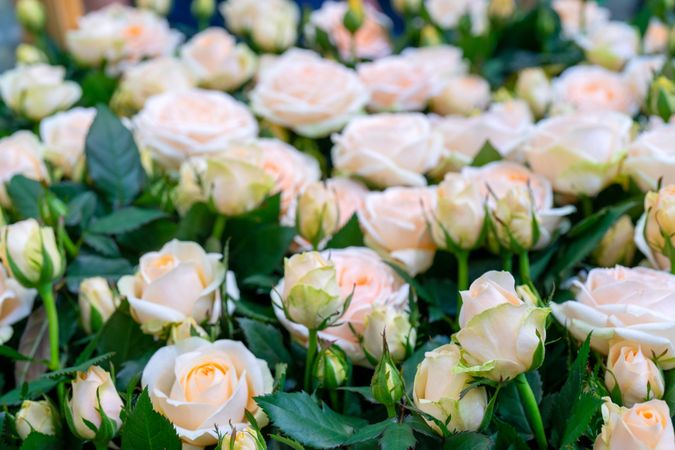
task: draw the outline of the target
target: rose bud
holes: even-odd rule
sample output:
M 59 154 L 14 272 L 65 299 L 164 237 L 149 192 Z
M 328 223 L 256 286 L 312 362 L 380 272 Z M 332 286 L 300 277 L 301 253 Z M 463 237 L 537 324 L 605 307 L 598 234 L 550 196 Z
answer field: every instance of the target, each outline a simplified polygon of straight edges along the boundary
M 19 0 L 16 4 L 16 11 L 17 17 L 22 26 L 31 32 L 36 33 L 40 32 L 44 27 L 46 19 L 45 8 L 39 0 Z
M 404 380 L 400 371 L 392 360 L 388 351 L 385 346 L 384 353 L 376 367 L 371 382 L 371 392 L 376 401 L 386 406 L 391 418 L 394 407 L 400 401 L 405 392 Z
M 321 241 L 335 233 L 338 228 L 340 220 L 340 212 L 336 192 L 323 182 L 314 182 L 308 186 L 299 197 L 297 207 L 297 223 L 300 236 L 310 242 L 314 248 L 318 248 Z
M 151 10 L 157 14 L 161 16 L 166 16 L 170 12 L 172 5 L 172 0 L 139 0 L 136 2 L 138 7 Z
M 675 83 L 663 75 L 654 80 L 651 84 L 647 100 L 647 107 L 649 114 L 661 117 L 664 121 L 668 122 L 670 118 L 675 112 Z
M 248 427 L 240 431 L 236 430 L 236 429 L 224 436 L 217 447 L 226 450 L 263 450 L 267 449 L 263 436 L 252 428 Z M 189 448 L 190 446 L 184 444 L 182 448 Z
M 402 361 L 414 346 L 416 338 L 416 331 L 411 325 L 408 313 L 399 309 L 385 305 L 375 305 L 365 318 L 362 344 L 365 351 L 371 357 L 375 360 L 379 360 L 383 353 L 383 334 L 386 338 L 387 344 L 391 357 L 395 361 Z
M 17 63 L 27 65 L 32 64 L 43 63 L 47 63 L 48 59 L 45 53 L 41 50 L 35 46 L 30 44 L 23 43 L 18 45 L 15 52 Z
M 106 420 L 111 422 L 115 431 L 122 425 L 120 414 L 123 404 L 121 399 L 108 372 L 97 366 L 92 366 L 85 372 L 78 372 L 72 383 L 72 396 L 68 402 L 67 411 L 69 415 L 69 422 L 75 434 L 82 439 L 92 439 L 96 438 L 96 432 L 87 426 L 85 420 L 90 422 L 98 429 L 102 424 L 104 419 L 102 413 L 106 416 Z
M 492 213 L 491 223 L 497 239 L 501 247 L 515 253 L 520 253 L 531 249 L 538 243 L 540 231 L 539 220 L 536 213 L 532 193 L 527 186 L 515 185 L 502 197 L 497 199 L 495 207 Z
M 343 385 L 350 375 L 351 371 L 351 364 L 349 359 L 344 351 L 336 345 L 332 345 L 321 351 L 317 357 L 314 370 L 315 377 L 319 382 L 320 387 L 328 389 L 335 389 Z
M 191 317 L 189 317 L 179 323 L 174 324 L 171 328 L 170 334 L 167 343 L 168 345 L 172 345 L 189 338 L 194 337 L 199 337 L 205 339 L 209 337 L 205 330 Z
M 416 407 L 446 425 L 448 432 L 474 431 L 478 430 L 484 416 L 487 405 L 487 395 L 484 387 L 475 387 L 465 392 L 472 380 L 468 374 L 455 372 L 461 357 L 461 350 L 456 344 L 446 344 L 430 352 L 426 352 L 424 360 L 418 366 L 414 381 L 413 398 Z M 443 434 L 437 423 L 433 421 L 424 419 L 438 434 Z
M 78 299 L 81 322 L 86 332 L 90 334 L 99 330 L 115 311 L 119 303 L 119 299 L 110 287 L 107 281 L 101 277 L 85 278 L 80 284 L 80 289 Z
M 598 246 L 592 253 L 592 257 L 596 264 L 601 267 L 612 267 L 616 265 L 621 265 L 630 266 L 633 260 L 635 254 L 634 231 L 633 223 L 628 215 L 623 215 L 605 234 Z
M 15 417 L 15 425 L 17 433 L 21 439 L 26 439 L 31 432 L 36 432 L 47 435 L 55 435 L 58 424 L 58 414 L 55 408 L 48 400 L 36 401 L 25 400 L 22 404 L 20 409 Z
M 637 227 L 643 232 L 643 236 L 648 246 L 650 251 L 654 253 L 657 260 L 663 258 L 665 262 L 657 264 L 661 267 L 665 267 L 669 264 L 665 261 L 670 261 L 671 267 L 675 259 L 675 185 L 668 185 L 663 187 L 657 192 L 649 192 L 645 197 L 645 213 L 643 217 L 644 225 Z
M 642 347 L 638 344 L 626 341 L 614 343 L 610 348 L 607 360 L 607 370 L 605 376 L 605 384 L 611 393 L 617 386 L 621 394 L 622 402 L 624 406 L 630 407 L 637 403 L 656 398 L 662 398 L 665 388 L 664 376 L 654 362 L 642 351 Z
M 490 104 L 490 87 L 488 82 L 479 76 L 475 75 L 463 75 L 451 79 L 447 82 L 444 89 L 437 95 L 431 99 L 430 105 L 432 110 L 437 113 L 443 115 L 457 114 L 466 115 L 470 115 L 475 112 L 484 110 Z
M 534 115 L 538 117 L 543 117 L 551 102 L 553 94 L 551 84 L 545 72 L 541 68 L 529 68 L 525 69 L 519 73 L 515 88 L 517 96 L 526 101 Z

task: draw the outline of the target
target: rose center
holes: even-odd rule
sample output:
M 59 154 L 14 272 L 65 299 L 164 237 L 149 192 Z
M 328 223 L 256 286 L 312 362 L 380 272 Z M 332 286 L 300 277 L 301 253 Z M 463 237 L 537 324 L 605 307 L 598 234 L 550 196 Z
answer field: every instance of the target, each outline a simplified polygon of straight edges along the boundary
M 232 393 L 232 387 L 229 378 L 229 368 L 216 362 L 208 362 L 193 367 L 185 376 L 181 381 L 185 394 L 185 399 L 190 402 L 219 403 L 231 397 Z

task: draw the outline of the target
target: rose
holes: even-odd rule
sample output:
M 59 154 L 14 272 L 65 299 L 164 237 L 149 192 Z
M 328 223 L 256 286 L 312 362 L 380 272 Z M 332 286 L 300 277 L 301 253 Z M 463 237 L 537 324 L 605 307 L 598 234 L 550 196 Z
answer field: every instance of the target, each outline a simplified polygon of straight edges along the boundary
M 343 60 L 349 60 L 355 57 L 359 59 L 377 59 L 392 53 L 388 30 L 391 25 L 390 19 L 385 15 L 379 12 L 367 3 L 363 9 L 364 14 L 363 22 L 353 35 L 343 24 L 344 15 L 348 10 L 347 2 L 327 1 L 322 4 L 320 8 L 311 13 L 305 32 L 312 39 L 316 40 L 316 30 L 319 29 L 327 34 L 332 43 L 337 48 Z
M 111 289 L 105 278 L 99 277 L 85 278 L 80 284 L 78 301 L 80 312 L 80 319 L 84 329 L 89 334 L 99 330 L 115 311 L 119 303 L 119 299 Z
M 614 111 L 632 115 L 638 111 L 639 103 L 627 82 L 621 75 L 598 66 L 577 65 L 567 69 L 552 82 L 554 94 L 553 102 L 554 107 L 562 110 L 571 109 L 581 111 Z
M 243 430 L 234 430 L 222 438 L 222 448 L 237 450 L 257 450 L 264 449 L 266 444 L 259 431 L 255 431 L 254 429 L 248 427 Z M 232 442 L 232 438 L 234 438 L 234 442 Z
M 538 117 L 543 117 L 551 102 L 553 94 L 551 84 L 545 72 L 539 66 L 522 70 L 518 75 L 515 89 L 516 95 L 526 101 L 534 114 Z
M 43 180 L 47 179 L 47 171 L 42 160 L 43 148 L 35 135 L 28 131 L 18 131 L 10 136 L 0 139 L 0 206 L 6 207 L 11 206 L 11 201 L 7 193 L 5 184 L 9 182 L 13 176 L 20 174 L 32 179 Z
M 207 320 L 214 323 L 221 315 L 220 287 L 226 276 L 225 269 L 221 261 L 222 255 L 213 253 L 208 254 L 197 243 L 172 240 L 163 246 L 159 251 L 147 253 L 140 258 L 138 273 L 120 278 L 118 288 L 121 295 L 126 297 L 129 303 L 132 315 L 141 325 L 145 333 L 157 334 L 168 324 L 181 322 L 190 316 L 200 323 Z
M 675 123 L 643 132 L 629 145 L 626 159 L 623 165 L 623 170 L 635 180 L 643 191 L 653 190 L 657 188 L 660 179 L 664 185 L 675 183 L 675 147 L 673 143 L 675 139 Z
M 363 210 L 357 212 L 361 226 L 364 232 L 364 240 L 367 246 L 371 247 L 381 255 L 398 263 L 412 276 L 425 271 L 431 266 L 435 252 L 435 246 L 427 226 L 427 220 L 433 207 L 434 191 L 429 188 L 409 188 L 393 187 L 381 192 L 370 192 L 366 197 Z
M 345 352 L 339 347 L 335 345 L 330 345 L 320 351 L 317 355 L 314 365 L 313 373 L 320 387 L 328 389 L 335 389 L 343 385 L 351 373 L 351 364 Z
M 170 91 L 186 91 L 194 87 L 196 83 L 191 73 L 182 61 L 172 57 L 164 56 L 141 62 L 124 70 L 120 84 L 112 100 L 112 106 L 118 111 L 127 115 L 134 113 L 141 109 L 150 97 Z
M 239 87 L 251 78 L 255 71 L 257 61 L 254 53 L 244 44 L 237 44 L 234 37 L 221 28 L 212 27 L 200 32 L 193 37 L 182 47 L 180 52 L 181 58 L 202 86 L 218 90 L 232 90 Z
M 477 75 L 464 75 L 452 78 L 446 83 L 444 88 L 430 100 L 430 107 L 435 112 L 442 115 L 459 114 L 464 115 L 468 115 L 486 108 L 490 101 L 490 86 L 486 80 Z
M 326 179 L 326 186 L 334 192 L 338 209 L 338 229 L 342 228 L 351 219 L 354 214 L 362 208 L 368 191 L 364 185 L 360 183 L 347 178 L 337 177 Z
M 453 336 L 453 340 L 462 347 L 462 370 L 478 374 L 495 381 L 500 381 L 514 378 L 520 374 L 539 367 L 544 357 L 544 344 L 546 336 L 546 320 L 550 309 L 537 307 L 520 299 L 515 289 L 515 282 L 512 275 L 506 272 L 488 272 L 472 283 L 470 290 L 461 292 L 463 304 L 460 314 L 461 329 Z
M 437 164 L 441 155 L 442 147 L 441 136 L 435 132 L 426 116 L 416 113 L 402 113 L 398 114 L 379 114 L 352 119 L 341 135 L 333 135 L 334 146 L 332 151 L 334 166 L 338 172 L 350 175 L 356 175 L 378 186 L 384 187 L 401 185 L 416 186 L 426 186 L 426 180 L 423 175 Z
M 81 89 L 77 83 L 70 81 L 64 81 L 65 69 L 60 66 L 52 66 L 45 64 L 40 63 L 26 66 L 21 66 L 5 71 L 0 77 L 0 95 L 7 106 L 15 112 L 36 121 L 54 113 L 59 110 L 65 109 L 73 105 L 80 97 L 82 93 Z
M 16 3 L 16 16 L 20 24 L 32 33 L 39 33 L 43 31 L 46 19 L 45 8 L 38 0 L 18 0 Z
M 84 372 L 78 372 L 72 383 L 72 395 L 68 402 L 68 414 L 72 417 L 69 421 L 74 429 L 72 430 L 79 438 L 90 440 L 95 438 L 96 433 L 86 424 L 85 419 L 97 428 L 101 427 L 103 420 L 102 415 L 104 414 L 117 431 L 122 424 L 120 413 L 123 405 L 122 401 L 108 372 L 97 366 L 91 366 Z
M 594 28 L 586 35 L 580 35 L 576 40 L 585 51 L 585 55 L 589 62 L 603 66 L 611 70 L 619 70 L 624 64 L 638 53 L 640 39 L 637 30 L 627 23 L 615 21 L 611 21 L 602 24 Z
M 448 45 L 435 45 L 435 46 L 415 48 L 408 48 L 403 51 L 401 55 L 415 66 L 421 67 L 426 73 L 433 90 L 434 95 L 444 88 L 448 81 L 458 76 L 465 75 L 468 71 L 468 66 L 463 57 L 461 49 Z
M 524 147 L 527 160 L 535 173 L 545 176 L 552 184 L 555 190 L 565 194 L 595 196 L 615 179 L 619 172 L 620 165 L 625 156 L 631 136 L 632 120 L 623 114 L 607 111 L 603 112 L 582 112 L 549 118 L 539 122 L 530 136 Z
M 27 219 L 0 228 L 0 258 L 10 275 L 26 287 L 35 287 L 39 284 L 53 281 L 62 275 L 65 268 L 65 258 L 57 244 L 54 230 L 49 227 L 43 227 L 34 219 Z
M 12 278 L 8 277 L 4 268 L 0 265 L 0 343 L 7 342 L 11 337 L 13 333 L 12 325 L 30 315 L 36 295 L 36 291 L 32 289 L 25 289 L 19 282 Z
M 608 21 L 610 16 L 610 10 L 604 7 L 600 6 L 595 2 L 587 2 L 583 0 L 554 0 L 552 6 L 560 18 L 564 33 L 568 37 L 575 37 L 586 31 L 592 30 Z
M 643 46 L 644 52 L 650 54 L 659 53 L 663 53 L 666 51 L 668 44 L 669 29 L 665 24 L 655 17 L 651 17 L 643 38 Z
M 77 28 L 67 32 L 65 40 L 68 49 L 78 62 L 90 66 L 98 66 L 105 62 L 110 71 L 119 72 L 123 67 L 140 61 L 146 58 L 172 54 L 183 37 L 180 33 L 170 28 L 166 20 L 149 11 L 141 10 L 118 4 L 111 4 L 106 7 L 88 14 L 78 19 Z
M 553 208 L 553 194 L 550 183 L 543 177 L 532 172 L 523 166 L 511 162 L 497 161 L 479 168 L 467 167 L 463 169 L 462 174 L 477 184 L 481 193 L 481 197 L 486 199 L 490 212 L 494 215 L 499 200 L 509 195 L 509 191 L 517 191 L 510 194 L 522 198 L 526 189 L 527 196 L 531 198 L 531 212 L 536 218 L 539 231 L 539 239 L 536 243 L 528 242 L 538 249 L 545 247 L 550 241 L 554 233 L 561 225 L 563 217 L 575 211 L 573 206 Z M 504 213 L 508 213 L 509 209 L 505 208 Z M 527 237 L 526 231 L 523 236 Z
M 599 267 L 611 267 L 618 264 L 628 266 L 632 263 L 634 256 L 636 247 L 634 241 L 634 233 L 635 229 L 629 215 L 622 215 L 605 234 L 600 242 L 592 254 L 592 258 Z
M 298 6 L 293 2 L 286 0 L 270 0 L 262 3 L 257 0 L 229 0 L 221 4 L 220 11 L 225 18 L 229 29 L 234 33 L 240 35 L 249 34 L 257 46 L 268 52 L 274 52 L 284 50 L 293 45 L 297 37 L 297 31 L 300 14 Z
M 407 311 L 409 287 L 374 251 L 366 248 L 350 247 L 345 249 L 331 249 L 320 253 L 324 259 L 330 259 L 335 268 L 336 279 L 341 299 L 352 295 L 349 306 L 335 326 L 319 331 L 318 335 L 321 340 L 335 343 L 343 349 L 354 363 L 360 365 L 369 365 L 360 344 L 359 340 L 365 333 L 367 315 L 376 307 L 387 307 L 399 312 Z M 281 293 L 285 291 L 286 280 L 282 279 L 271 293 L 276 316 L 293 337 L 306 345 L 308 332 L 306 327 L 289 321 L 285 316 L 281 306 Z M 383 342 L 380 336 L 379 345 Z
M 15 417 L 15 425 L 17 433 L 21 439 L 25 440 L 33 431 L 44 435 L 55 435 L 58 424 L 58 415 L 53 405 L 47 400 L 36 401 L 24 400 L 20 408 Z
M 461 349 L 456 344 L 447 344 L 425 353 L 424 359 L 419 365 L 414 379 L 413 400 L 416 407 L 445 425 L 448 432 L 474 431 L 478 430 L 485 414 L 487 406 L 487 395 L 484 387 L 477 387 L 469 388 L 471 380 L 469 374 L 456 372 L 461 356 Z M 425 418 L 426 422 L 439 434 L 443 434 L 437 423 Z
M 635 234 L 635 241 L 637 246 L 648 258 L 654 267 L 669 269 L 675 259 L 675 185 L 671 184 L 663 187 L 657 192 L 648 192 L 644 200 L 645 212 L 638 222 Z
M 473 34 L 481 34 L 487 28 L 488 22 L 487 12 L 488 4 L 486 0 L 455 0 L 451 1 L 443 0 L 425 0 L 425 7 L 429 14 L 433 22 L 444 28 L 453 28 L 457 26 L 462 17 L 469 14 Z
M 602 414 L 604 422 L 601 433 L 596 439 L 593 450 L 630 450 L 634 449 L 657 450 L 671 450 L 675 448 L 675 437 L 667 403 L 661 400 L 653 400 L 636 404 L 631 408 L 621 407 L 611 402 L 607 397 L 602 407 Z
M 432 236 L 437 246 L 444 249 L 454 251 L 455 249 L 470 250 L 477 246 L 483 233 L 485 221 L 485 212 L 484 201 L 479 188 L 471 179 L 460 174 L 448 173 L 441 184 L 436 188 L 436 207 L 431 220 L 431 228 Z
M 338 207 L 336 194 L 324 183 L 320 182 L 314 182 L 306 187 L 298 199 L 297 212 L 298 221 L 297 225 L 300 236 L 312 243 L 314 247 L 318 247 L 318 243 L 326 237 L 335 233 L 338 228 L 338 222 L 340 213 Z
M 620 392 L 623 405 L 630 407 L 637 403 L 655 398 L 662 398 L 665 388 L 663 375 L 654 362 L 642 350 L 641 345 L 626 341 L 612 343 L 609 350 L 607 361 L 607 369 L 605 375 L 605 384 L 611 393 L 616 387 Z
M 370 100 L 368 104 L 369 109 L 375 111 L 420 111 L 424 109 L 429 99 L 434 92 L 434 87 L 424 67 L 417 65 L 410 59 L 400 56 L 390 56 L 375 60 L 374 62 L 362 63 L 358 65 L 357 70 L 360 79 L 370 92 Z
M 45 159 L 62 171 L 66 177 L 79 179 L 83 170 L 85 142 L 88 131 L 96 115 L 96 108 L 84 108 L 78 107 L 67 111 L 55 114 L 41 121 L 40 126 L 40 135 L 45 147 Z
M 250 139 L 257 135 L 258 129 L 255 119 L 245 106 L 225 93 L 195 89 L 187 91 L 168 92 L 155 96 L 148 100 L 139 114 L 134 117 L 133 122 L 140 144 L 149 150 L 158 163 L 169 169 L 176 169 L 182 161 L 191 156 L 207 155 L 224 150 L 226 146 L 234 141 Z
M 652 56 L 640 56 L 633 58 L 628 62 L 624 71 L 623 76 L 637 102 L 645 108 L 644 104 L 650 87 L 657 73 L 662 69 L 665 59 L 663 55 L 656 55 Z
M 372 358 L 376 361 L 381 359 L 384 353 L 383 342 L 383 335 L 386 339 L 387 345 L 391 358 L 395 361 L 402 361 L 414 348 L 416 337 L 416 330 L 412 327 L 408 313 L 389 306 L 378 305 L 374 305 L 365 318 L 363 336 L 363 350 Z
M 660 355 L 659 364 L 665 369 L 675 368 L 675 312 L 674 306 L 675 276 L 666 273 L 642 267 L 632 268 L 618 266 L 609 269 L 600 268 L 592 269 L 584 282 L 577 280 L 573 282 L 577 292 L 577 300 L 551 304 L 554 317 L 578 340 L 584 340 L 592 330 L 591 343 L 592 348 L 604 354 L 608 354 L 610 342 L 614 339 L 630 341 L 641 346 L 643 353 Z
M 207 339 L 210 337 L 207 333 L 191 316 L 181 322 L 172 325 L 167 342 L 168 345 L 173 345 L 179 342 L 192 337 L 199 337 L 203 339 Z
M 48 58 L 44 52 L 33 45 L 25 43 L 22 43 L 17 46 L 15 53 L 16 57 L 16 61 L 18 65 L 28 65 L 40 63 L 48 63 Z
M 251 93 L 251 107 L 256 114 L 273 123 L 290 128 L 304 136 L 313 138 L 325 136 L 340 129 L 353 117 L 361 113 L 368 101 L 368 90 L 359 79 L 355 72 L 336 62 L 326 60 L 309 51 L 291 50 L 280 57 L 260 73 L 259 81 Z

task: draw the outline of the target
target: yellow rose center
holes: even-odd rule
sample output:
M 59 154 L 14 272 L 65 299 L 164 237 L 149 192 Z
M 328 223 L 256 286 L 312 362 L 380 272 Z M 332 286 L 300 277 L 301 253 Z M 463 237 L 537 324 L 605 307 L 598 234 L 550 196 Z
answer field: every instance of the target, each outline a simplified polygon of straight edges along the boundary
M 229 372 L 229 368 L 217 362 L 206 362 L 193 367 L 184 377 L 181 381 L 185 395 L 185 400 L 191 402 L 214 403 L 221 403 L 231 397 L 232 393 L 232 386 L 230 382 Z
M 174 269 L 178 265 L 178 261 L 173 255 L 169 254 L 165 254 L 157 257 L 151 260 L 147 266 L 145 271 L 150 280 L 154 280 L 164 275 Z

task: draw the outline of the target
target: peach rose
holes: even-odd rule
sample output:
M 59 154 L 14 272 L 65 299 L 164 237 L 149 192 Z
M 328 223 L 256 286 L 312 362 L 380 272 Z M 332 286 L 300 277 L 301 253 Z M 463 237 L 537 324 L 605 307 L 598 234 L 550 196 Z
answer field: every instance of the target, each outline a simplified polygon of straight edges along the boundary
M 490 104 L 490 87 L 488 81 L 477 75 L 465 75 L 452 78 L 445 84 L 444 88 L 431 99 L 430 104 L 432 111 L 442 115 L 458 114 L 465 115 L 470 115 L 478 111 L 484 110 Z
M 634 179 L 643 191 L 656 190 L 660 179 L 663 185 L 675 184 L 675 124 L 668 124 L 650 131 L 646 131 L 630 144 L 627 156 L 623 166 L 624 171 Z
M 375 252 L 366 248 L 350 247 L 345 249 L 333 249 L 324 251 L 320 254 L 334 264 L 337 282 L 342 298 L 346 298 L 354 292 L 349 307 L 340 318 L 338 326 L 327 328 L 317 333 L 322 340 L 336 343 L 345 351 L 355 364 L 368 365 L 366 357 L 359 343 L 359 337 L 365 333 L 366 319 L 373 308 L 381 306 L 391 308 L 399 312 L 407 311 L 409 287 Z M 295 338 L 306 344 L 308 333 L 307 328 L 288 320 L 280 306 L 279 292 L 284 292 L 284 279 L 279 284 L 271 293 L 276 316 Z
M 230 143 L 255 137 L 258 132 L 257 122 L 244 104 L 238 102 L 230 96 L 220 92 L 194 89 L 186 91 L 163 93 L 148 100 L 142 110 L 133 119 L 134 128 L 141 146 L 148 149 L 157 162 L 168 169 L 177 169 L 181 162 L 192 156 L 207 155 L 224 150 Z
M 473 34 L 481 34 L 487 28 L 488 22 L 487 12 L 488 6 L 487 0 L 425 0 L 425 7 L 434 23 L 444 28 L 453 28 L 457 26 L 462 17 L 469 15 L 471 22 Z
M 5 184 L 11 180 L 13 176 L 20 174 L 32 179 L 43 180 L 47 178 L 47 172 L 42 160 L 43 148 L 34 134 L 28 131 L 18 131 L 10 136 L 0 139 L 0 206 L 8 207 L 11 203 L 6 191 Z
M 336 62 L 324 59 L 312 52 L 300 50 L 291 50 L 267 66 L 259 75 L 259 81 L 251 93 L 251 107 L 256 114 L 273 123 L 290 128 L 303 136 L 312 137 L 322 137 L 340 129 L 353 117 L 362 113 L 369 97 L 368 90 L 359 79 L 355 72 Z
M 435 167 L 441 157 L 442 145 L 441 136 L 435 132 L 426 116 L 418 113 L 409 113 L 389 114 L 383 113 L 354 119 L 347 125 L 342 134 L 333 136 L 334 146 L 332 152 L 335 169 L 340 173 L 358 176 L 373 184 L 384 187 L 401 185 L 418 186 L 427 185 L 423 174 Z
M 359 220 L 365 235 L 365 243 L 384 257 L 392 260 L 402 265 L 405 270 L 413 276 L 426 270 L 431 266 L 436 249 L 427 226 L 427 219 L 433 209 L 434 197 L 434 190 L 430 188 L 414 188 L 392 187 L 380 192 L 370 192 L 366 197 L 363 210 L 358 212 Z
M 675 244 L 675 185 L 670 184 L 662 187 L 656 192 L 652 191 L 647 193 L 644 200 L 644 213 L 638 221 L 635 231 L 635 244 L 647 258 L 653 267 L 665 270 L 670 270 L 671 262 L 675 256 L 673 249 Z
M 87 134 L 96 114 L 95 108 L 84 108 L 78 107 L 65 112 L 58 113 L 41 121 L 40 126 L 40 136 L 44 144 L 45 152 L 45 159 L 62 171 L 65 176 L 79 178 L 78 172 L 83 169 L 85 142 Z
M 181 48 L 180 55 L 185 64 L 197 79 L 201 86 L 218 90 L 232 90 L 238 88 L 253 76 L 256 66 L 256 56 L 245 44 L 237 44 L 234 37 L 221 28 L 212 27 L 200 32 L 193 37 Z
M 632 115 L 638 111 L 639 104 L 633 92 L 627 82 L 621 75 L 598 66 L 591 66 L 579 65 L 566 69 L 560 76 L 553 80 L 554 97 L 553 101 L 554 107 L 562 110 L 569 109 L 581 111 L 614 111 Z
M 552 184 L 555 190 L 564 194 L 595 196 L 604 188 L 613 182 L 619 173 L 620 166 L 625 156 L 630 139 L 633 123 L 630 117 L 620 113 L 608 111 L 596 112 L 580 112 L 548 118 L 538 123 L 524 147 L 527 161 L 535 173 L 546 177 Z
M 603 66 L 611 70 L 620 70 L 626 62 L 632 58 L 638 53 L 640 40 L 638 32 L 634 27 L 626 23 L 617 21 L 611 21 L 600 25 L 593 29 L 586 35 L 582 35 L 577 38 L 577 42 L 584 49 L 586 57 L 589 62 Z
M 4 268 L 0 264 L 0 343 L 7 342 L 11 337 L 13 333 L 12 325 L 30 315 L 37 292 L 33 289 L 28 289 L 24 287 L 16 280 L 8 276 Z
M 324 31 L 338 50 L 342 58 L 346 60 L 352 59 L 352 47 L 357 59 L 376 59 L 390 54 L 392 50 L 389 40 L 389 29 L 391 22 L 387 16 L 374 9 L 370 4 L 365 4 L 363 22 L 353 37 L 343 24 L 344 15 L 348 10 L 348 3 L 330 0 L 323 3 L 319 9 L 312 12 L 306 27 L 306 33 L 314 40 L 317 28 Z
M 630 408 L 621 407 L 611 402 L 610 398 L 606 398 L 605 403 L 602 407 L 602 414 L 604 422 L 601 433 L 596 439 L 593 450 L 670 450 L 675 449 L 675 436 L 669 408 L 667 403 L 661 400 L 651 400 L 643 403 L 639 403 Z
M 465 75 L 468 71 L 468 64 L 463 58 L 461 49 L 448 45 L 438 45 L 429 47 L 409 48 L 405 49 L 402 53 L 403 57 L 411 62 L 415 66 L 420 67 L 427 73 L 427 77 L 432 85 L 433 94 L 439 93 L 450 80 L 458 76 Z
M 623 76 L 637 102 L 642 105 L 646 100 L 648 91 L 651 84 L 655 77 L 655 74 L 660 71 L 664 64 L 666 58 L 662 55 L 655 55 L 651 56 L 639 56 L 631 59 L 624 69 Z
M 666 50 L 668 45 L 669 29 L 665 24 L 655 17 L 651 17 L 643 38 L 643 48 L 644 52 L 649 54 L 660 53 L 664 53 Z
M 655 363 L 650 357 L 654 357 L 643 352 L 640 345 L 627 341 L 620 341 L 610 345 L 607 361 L 607 369 L 605 375 L 605 383 L 610 393 L 618 386 L 623 405 L 630 407 L 637 403 L 655 398 L 662 398 L 665 388 L 663 375 Z
M 659 363 L 663 369 L 675 368 L 675 276 L 668 273 L 642 267 L 630 268 L 617 266 L 613 268 L 597 268 L 590 271 L 585 281 L 575 280 L 576 301 L 550 304 L 554 316 L 577 340 L 584 340 L 592 330 L 591 347 L 603 354 L 607 354 L 612 340 L 627 340 L 640 345 L 644 353 L 660 355 Z
M 561 21 L 564 34 L 568 37 L 572 38 L 590 30 L 592 30 L 608 21 L 611 13 L 608 9 L 598 5 L 595 1 L 575 0 L 554 0 L 552 4 L 553 8 L 559 16 Z
M 120 416 L 123 404 L 109 373 L 98 366 L 91 366 L 84 372 L 77 372 L 76 378 L 72 382 L 72 395 L 67 404 L 71 418 L 73 428 L 78 437 L 89 440 L 93 440 L 97 434 L 85 424 L 85 420 L 97 427 L 101 427 L 102 421 L 102 411 L 112 423 L 115 428 L 114 433 L 121 427 L 122 423 Z
M 267 424 L 267 417 L 255 402 L 254 397 L 272 393 L 273 378 L 266 362 L 257 358 L 241 342 L 229 340 L 219 340 L 212 343 L 199 337 L 191 337 L 176 344 L 159 349 L 151 358 L 143 370 L 141 382 L 143 388 L 147 387 L 154 409 L 171 421 L 184 443 L 202 447 L 217 444 L 221 433 L 230 433 L 234 430 L 243 431 L 248 424 L 245 410 L 254 415 L 259 426 Z

